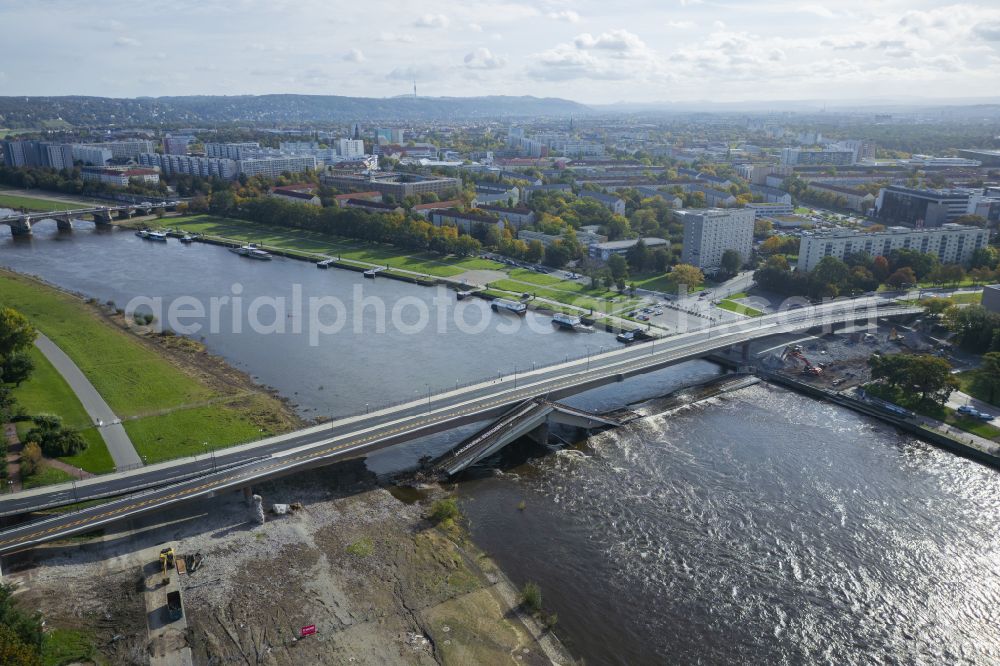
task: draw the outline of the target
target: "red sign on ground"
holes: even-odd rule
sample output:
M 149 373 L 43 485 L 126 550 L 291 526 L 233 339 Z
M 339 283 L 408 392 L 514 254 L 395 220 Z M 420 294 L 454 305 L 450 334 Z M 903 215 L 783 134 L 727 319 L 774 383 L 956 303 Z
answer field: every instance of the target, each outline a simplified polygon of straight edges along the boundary
M 300 637 L 304 637 L 315 634 L 317 630 L 316 629 L 316 625 L 308 625 L 301 628 L 300 633 Z

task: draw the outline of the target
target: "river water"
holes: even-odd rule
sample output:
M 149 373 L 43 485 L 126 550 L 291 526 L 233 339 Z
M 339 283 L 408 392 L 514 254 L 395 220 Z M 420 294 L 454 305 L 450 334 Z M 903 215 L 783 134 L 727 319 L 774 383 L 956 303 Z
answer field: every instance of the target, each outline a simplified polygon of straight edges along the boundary
M 529 460 L 499 474 L 486 469 L 457 487 L 474 538 L 519 585 L 531 579 L 541 586 L 545 607 L 558 614 L 557 634 L 589 664 L 738 663 L 1000 663 L 1000 541 L 995 530 L 1000 513 L 1000 484 L 995 471 L 930 446 L 846 410 L 763 384 L 661 414 L 653 413 L 623 429 L 601 433 L 571 449 Z M 379 399 L 405 399 L 424 388 L 491 374 L 504 364 L 553 361 L 613 342 L 609 337 L 535 332 L 524 328 L 512 334 L 443 332 L 331 335 L 312 348 L 304 337 L 221 333 L 205 335 L 210 348 L 295 400 L 307 414 L 339 414 Z M 347 294 L 361 276 L 284 260 L 256 263 L 207 246 L 153 245 L 124 232 L 95 232 L 83 225 L 70 235 L 39 227 L 33 240 L 13 240 L 0 234 L 0 264 L 98 298 L 123 303 L 137 294 L 211 296 L 241 282 L 245 294 L 283 295 L 298 281 L 307 294 Z M 715 366 L 696 361 L 580 395 L 569 401 L 585 409 L 612 409 L 715 375 Z M 460 438 L 461 431 L 382 452 L 367 461 L 376 472 L 397 469 Z M 378 278 L 362 285 L 389 300 L 405 295 L 430 302 L 434 290 Z

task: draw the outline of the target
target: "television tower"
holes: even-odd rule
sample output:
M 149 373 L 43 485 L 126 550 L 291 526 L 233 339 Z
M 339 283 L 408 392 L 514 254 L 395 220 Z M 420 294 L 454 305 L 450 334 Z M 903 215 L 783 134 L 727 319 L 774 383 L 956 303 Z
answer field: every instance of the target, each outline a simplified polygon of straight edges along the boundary
M 416 83 L 414 78 L 413 85 L 413 96 L 415 100 L 417 97 L 417 88 Z

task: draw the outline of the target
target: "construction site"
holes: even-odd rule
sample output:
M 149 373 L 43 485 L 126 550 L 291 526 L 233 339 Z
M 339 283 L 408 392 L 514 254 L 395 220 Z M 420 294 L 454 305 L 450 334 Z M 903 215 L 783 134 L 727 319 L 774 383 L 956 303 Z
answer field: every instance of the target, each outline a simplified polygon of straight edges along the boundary
M 16 586 L 19 601 L 42 612 L 50 626 L 73 630 L 89 637 L 105 662 L 117 664 L 369 664 L 572 663 L 557 640 L 519 606 L 519 593 L 490 560 L 467 540 L 460 525 L 447 521 L 434 526 L 427 518 L 429 503 L 446 495 L 438 485 L 421 491 L 422 501 L 407 504 L 379 485 L 359 460 L 254 488 L 252 494 L 228 493 L 60 544 L 42 547 L 8 560 L 4 579 Z

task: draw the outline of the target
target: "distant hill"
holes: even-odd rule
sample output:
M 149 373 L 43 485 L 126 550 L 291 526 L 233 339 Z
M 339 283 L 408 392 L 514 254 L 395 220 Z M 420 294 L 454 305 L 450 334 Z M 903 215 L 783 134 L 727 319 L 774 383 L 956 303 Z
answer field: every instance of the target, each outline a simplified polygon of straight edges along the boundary
M 0 97 L 0 127 L 17 128 L 35 128 L 59 119 L 76 126 L 135 126 L 169 124 L 191 125 L 251 122 L 265 124 L 344 122 L 386 120 L 462 120 L 466 119 L 588 115 L 594 112 L 589 107 L 565 99 L 503 96 L 456 98 L 403 97 L 379 98 L 284 94 L 252 96 L 191 96 L 144 98 L 116 98 L 73 96 L 47 97 Z

